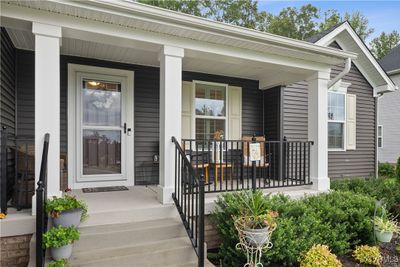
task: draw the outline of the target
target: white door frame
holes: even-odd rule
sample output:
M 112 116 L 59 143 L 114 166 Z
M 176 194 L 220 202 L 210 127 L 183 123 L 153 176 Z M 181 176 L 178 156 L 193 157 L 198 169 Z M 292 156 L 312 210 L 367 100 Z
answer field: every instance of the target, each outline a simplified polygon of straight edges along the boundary
M 74 189 L 78 189 L 86 187 L 117 186 L 121 185 L 130 186 L 134 185 L 134 71 L 107 68 L 73 64 L 68 64 L 68 152 L 68 187 Z M 128 128 L 132 129 L 130 136 L 125 135 L 125 145 L 121 149 L 121 153 L 126 153 L 125 162 L 125 170 L 122 170 L 121 180 L 108 180 L 104 177 L 95 181 L 89 181 L 79 180 L 81 168 L 77 164 L 81 156 L 81 152 L 78 148 L 78 131 L 81 128 L 77 124 L 81 110 L 78 106 L 77 99 L 78 83 L 78 79 L 80 79 L 81 73 L 89 74 L 92 77 L 108 77 L 112 79 L 122 81 L 126 86 L 126 94 L 121 96 L 126 97 L 125 104 L 126 115 L 125 120 Z

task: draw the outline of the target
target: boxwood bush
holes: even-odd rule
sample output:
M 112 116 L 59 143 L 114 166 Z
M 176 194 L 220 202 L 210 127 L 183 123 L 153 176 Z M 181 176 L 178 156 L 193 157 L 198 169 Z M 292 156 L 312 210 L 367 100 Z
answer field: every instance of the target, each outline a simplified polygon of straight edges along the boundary
M 315 244 L 321 244 L 329 246 L 333 253 L 341 255 L 348 253 L 354 247 L 359 244 L 373 244 L 373 228 L 371 219 L 374 212 L 374 201 L 372 197 L 355 194 L 351 192 L 331 192 L 313 196 L 308 196 L 298 200 L 294 200 L 282 195 L 270 196 L 263 196 L 268 208 L 280 212 L 277 220 L 278 226 L 272 235 L 273 248 L 267 251 L 263 256 L 264 264 L 290 265 L 298 262 L 298 258 L 301 253 L 307 251 Z M 233 224 L 233 216 L 238 215 L 242 208 L 240 203 L 238 194 L 243 194 L 243 192 L 221 194 L 216 203 L 217 207 L 212 216 L 222 239 L 219 253 L 227 266 L 242 266 L 246 259 L 244 252 L 234 249 L 239 239 Z
M 390 212 L 396 216 L 400 216 L 400 180 L 388 178 L 371 179 L 357 178 L 352 179 L 338 180 L 331 181 L 331 189 L 338 191 L 348 191 L 359 194 L 367 195 L 372 197 L 378 200 L 384 199 L 386 205 Z

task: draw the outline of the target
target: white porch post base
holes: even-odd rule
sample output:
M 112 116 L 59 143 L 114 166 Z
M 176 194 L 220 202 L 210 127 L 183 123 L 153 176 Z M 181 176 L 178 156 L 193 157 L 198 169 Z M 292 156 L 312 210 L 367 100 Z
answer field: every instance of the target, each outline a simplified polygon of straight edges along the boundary
M 160 65 L 160 154 L 159 177 L 160 181 L 157 189 L 158 193 L 158 200 L 164 204 L 173 203 L 171 195 L 174 189 L 175 179 L 175 146 L 172 142 L 172 137 L 175 136 L 180 143 L 181 137 L 181 106 L 182 84 L 182 58 L 184 55 L 184 49 L 176 47 L 164 46 L 161 50 L 159 55 Z
M 172 194 L 174 191 L 174 187 L 164 187 L 160 185 L 158 185 L 157 188 L 157 199 L 158 199 L 160 203 L 165 204 L 171 204 L 173 203 Z
M 60 51 L 61 27 L 57 26 L 33 22 L 32 27 L 32 31 L 35 36 L 35 189 L 39 180 L 41 162 L 44 140 L 44 134 L 50 133 L 50 138 L 48 154 L 47 175 L 47 196 L 61 196 L 60 185 Z M 36 208 L 36 195 L 32 199 L 32 211 L 35 212 Z
M 310 163 L 310 175 L 313 186 L 314 189 L 320 191 L 328 191 L 330 188 L 330 179 L 328 176 L 328 100 L 328 82 L 330 78 L 330 71 L 325 72 L 317 72 L 308 79 L 308 139 L 314 142 L 313 146 L 311 146 Z
M 330 178 L 328 177 L 311 177 L 311 180 L 313 184 L 312 187 L 315 190 L 321 191 L 326 192 L 324 191 L 329 191 L 330 187 Z

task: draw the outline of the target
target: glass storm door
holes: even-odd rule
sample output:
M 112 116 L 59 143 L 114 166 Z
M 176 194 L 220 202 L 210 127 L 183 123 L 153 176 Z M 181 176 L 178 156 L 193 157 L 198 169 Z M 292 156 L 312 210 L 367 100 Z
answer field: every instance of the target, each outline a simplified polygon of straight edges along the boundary
M 78 165 L 78 181 L 103 181 L 122 180 L 126 179 L 125 162 L 126 162 L 125 155 L 126 128 L 125 117 L 125 98 L 126 84 L 122 78 L 110 76 L 79 73 L 77 76 L 77 83 L 78 89 L 77 98 L 79 112 L 77 112 L 78 129 Z

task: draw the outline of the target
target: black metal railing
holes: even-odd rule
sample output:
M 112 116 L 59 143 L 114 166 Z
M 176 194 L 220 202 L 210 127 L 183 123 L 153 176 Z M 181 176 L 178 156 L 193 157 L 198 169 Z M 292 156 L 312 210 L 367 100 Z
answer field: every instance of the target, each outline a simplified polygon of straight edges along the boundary
M 204 197 L 205 193 L 204 189 L 205 187 L 204 178 L 203 174 L 199 176 L 197 171 L 193 167 L 186 154 L 175 137 L 172 137 L 172 141 L 175 145 L 175 189 L 172 196 L 186 230 L 198 257 L 198 267 L 204 267 L 204 209 L 205 201 Z
M 288 141 L 285 139 L 281 141 L 264 141 L 263 138 L 255 137 L 249 137 L 242 140 L 207 140 L 183 139 L 181 144 L 182 150 L 182 157 L 186 157 L 187 162 L 198 175 L 203 174 L 205 178 L 205 192 L 216 192 L 274 188 L 307 185 L 311 184 L 310 175 L 310 152 L 313 141 Z M 251 161 L 252 143 L 259 144 L 259 160 L 255 161 Z
M 47 163 L 49 143 L 50 135 L 46 132 L 44 139 L 43 149 L 40 169 L 39 180 L 37 184 L 38 186 L 36 190 L 36 267 L 44 267 L 46 250 L 43 246 L 43 233 L 47 231 L 48 217 L 47 213 L 45 210 L 45 205 L 47 198 Z
M 19 210 L 26 208 L 31 208 L 31 201 L 35 190 L 34 179 L 34 167 L 35 161 L 34 157 L 35 147 L 35 143 L 34 136 L 17 136 L 11 133 L 4 127 L 1 131 L 1 144 L 0 148 L 1 158 L 1 181 L 0 185 L 1 195 L 1 212 L 6 214 L 9 207 L 13 207 Z

